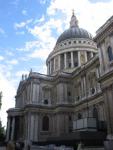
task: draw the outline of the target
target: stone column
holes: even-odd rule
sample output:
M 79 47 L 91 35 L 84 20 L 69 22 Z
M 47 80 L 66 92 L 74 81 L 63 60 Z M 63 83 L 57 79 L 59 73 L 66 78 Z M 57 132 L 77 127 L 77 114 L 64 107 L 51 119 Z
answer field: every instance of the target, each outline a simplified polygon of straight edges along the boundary
M 56 63 L 55 65 L 55 58 L 53 58 L 54 64 L 53 62 L 54 66 L 54 70 L 53 68 L 54 72 L 56 68 L 55 67 Z
M 66 70 L 67 66 L 67 55 L 68 54 L 64 53 L 64 67 Z
M 61 55 L 59 53 L 58 60 L 58 65 L 59 71 L 61 67 L 60 63 L 61 59 Z
M 113 141 L 113 106 L 112 108 L 113 104 L 113 96 L 112 92 L 113 90 L 113 86 L 110 86 L 108 87 L 103 90 L 104 96 L 105 108 L 106 114 L 107 128 L 108 135 L 107 138 L 111 140 L 112 139 Z
M 96 68 L 96 76 L 98 79 L 100 75 L 99 72 L 99 68 L 100 67 Z M 97 82 L 97 88 L 96 86 L 97 89 L 95 90 L 100 91 L 100 84 L 101 83 Z
M 91 59 L 93 56 L 93 52 L 91 52 Z
M 26 130 L 25 134 L 26 132 L 25 142 L 24 140 L 25 144 L 25 150 L 27 150 L 28 145 L 32 145 L 30 138 L 31 140 L 31 131 L 32 129 L 31 122 L 32 124 L 31 119 L 31 114 L 32 113 L 28 112 L 25 117 L 26 123 L 26 129 L 24 130 Z
M 86 51 L 84 52 L 85 56 L 85 62 L 87 62 L 87 52 Z
M 57 83 L 57 104 L 62 104 L 64 100 L 64 88 L 63 83 L 59 83 L 58 85 Z
M 9 138 L 10 128 L 11 124 L 9 123 L 11 123 L 11 119 L 8 117 L 7 129 L 6 140 L 7 141 L 11 140 Z
M 15 117 L 13 117 L 12 121 L 12 125 L 11 136 L 11 140 L 14 140 L 14 136 L 15 124 Z
M 50 74 L 50 61 L 49 63 L 49 76 Z
M 105 109 L 106 115 L 107 129 L 107 140 L 104 142 L 105 150 L 112 150 L 113 148 L 113 92 L 112 94 L 113 89 L 113 85 L 109 85 L 111 86 L 105 88 L 103 91 L 104 95 Z
M 30 123 L 29 121 L 30 125 L 29 131 L 30 133 L 30 141 L 33 141 L 34 139 L 34 129 L 35 131 L 34 124 L 34 115 L 32 113 L 30 116 L 30 121 L 29 119 Z
M 49 76 L 50 71 L 49 70 L 49 63 L 48 61 L 47 68 L 47 73 Z
M 81 66 L 80 54 L 80 51 L 78 51 L 78 66 Z
M 29 142 L 30 138 L 30 134 L 31 122 L 31 114 L 29 113 L 27 117 L 27 139 Z
M 38 141 L 38 133 L 39 135 L 38 126 L 38 115 L 33 116 L 35 117 L 34 124 L 34 141 Z
M 30 99 L 29 103 L 32 104 L 33 91 L 32 88 L 33 90 L 33 84 L 31 80 L 30 87 Z
M 81 77 L 81 98 L 83 99 L 84 88 L 84 84 L 83 77 Z
M 87 86 L 86 83 L 86 76 L 84 76 L 84 97 L 86 97 L 87 88 L 85 87 Z
M 51 70 L 52 66 L 51 68 L 52 63 L 51 65 L 51 59 L 50 62 L 50 75 L 52 72 Z
M 71 68 L 75 67 L 74 66 L 74 61 L 73 56 L 73 52 L 71 52 Z

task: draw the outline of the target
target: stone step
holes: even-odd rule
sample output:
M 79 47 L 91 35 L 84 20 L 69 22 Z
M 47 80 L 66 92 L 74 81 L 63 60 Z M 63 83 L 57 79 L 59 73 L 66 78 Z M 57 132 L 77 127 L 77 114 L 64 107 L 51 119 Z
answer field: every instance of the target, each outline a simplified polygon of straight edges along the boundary
M 0 146 L 0 150 L 6 150 L 6 147 L 4 147 Z
M 80 150 L 106 150 L 103 148 L 91 147 L 86 147 L 84 148 Z

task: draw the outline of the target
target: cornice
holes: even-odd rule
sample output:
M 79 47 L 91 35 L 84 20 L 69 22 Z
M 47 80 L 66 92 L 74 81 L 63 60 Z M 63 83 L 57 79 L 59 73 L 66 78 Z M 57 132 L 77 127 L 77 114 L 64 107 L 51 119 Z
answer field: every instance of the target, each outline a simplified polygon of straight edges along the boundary
M 112 70 L 110 71 L 109 71 L 100 76 L 100 78 L 98 78 L 98 82 L 102 82 L 110 78 L 110 76 L 113 77 L 113 70 Z
M 97 44 L 98 46 L 100 42 L 101 43 L 107 36 L 112 34 L 113 32 L 113 16 L 109 19 L 108 19 L 104 25 L 100 27 L 98 31 L 97 30 L 97 35 L 95 36 L 94 41 L 98 43 Z
M 48 113 L 53 114 L 57 113 L 70 112 L 74 112 L 80 109 L 86 108 L 87 106 L 88 104 L 88 106 L 93 105 L 93 104 L 102 102 L 104 100 L 100 97 L 102 97 L 102 93 L 101 91 L 96 94 L 92 96 L 88 97 L 85 99 L 78 102 L 79 103 L 63 104 L 49 105 L 49 106 L 44 105 L 28 104 L 24 106 L 26 107 L 22 108 L 13 108 L 8 110 L 7 112 L 9 116 L 18 116 L 23 115 L 30 112 L 31 113 Z

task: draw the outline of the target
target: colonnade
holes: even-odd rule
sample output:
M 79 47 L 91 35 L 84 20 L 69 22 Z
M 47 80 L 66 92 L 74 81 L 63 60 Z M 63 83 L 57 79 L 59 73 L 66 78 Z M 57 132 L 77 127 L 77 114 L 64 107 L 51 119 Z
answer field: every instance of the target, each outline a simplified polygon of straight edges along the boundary
M 8 119 L 7 126 L 6 141 L 10 141 L 11 140 L 12 141 L 17 140 L 21 138 L 23 138 L 24 134 L 24 125 L 25 127 L 24 123 L 23 116 L 12 116 L 10 117 L 9 115 Z M 18 135 L 17 133 L 18 130 Z
M 14 136 L 15 126 L 15 117 L 8 117 L 7 127 L 6 140 L 7 141 L 14 140 Z
M 70 51 L 72 52 L 67 52 L 59 54 L 50 59 L 47 64 L 47 74 L 50 74 L 48 75 L 52 74 L 57 71 L 60 70 L 65 69 L 63 70 L 67 69 L 70 69 L 75 67 L 83 65 L 80 63 L 82 63 L 81 60 L 81 52 L 83 52 L 85 61 L 84 63 L 87 62 L 88 58 L 87 51 Z M 93 52 L 88 52 L 90 53 L 90 57 L 93 57 Z
M 51 74 L 55 71 L 63 69 L 72 68 L 74 68 L 75 65 L 74 64 L 75 60 L 78 65 L 76 66 L 80 66 L 80 60 L 78 63 L 78 56 L 80 52 L 75 52 L 71 51 L 73 52 L 66 52 L 58 55 L 53 58 L 48 62 L 47 66 L 48 70 L 47 69 L 47 74 Z M 74 53 L 76 53 L 76 58 L 74 58 Z M 57 61 L 54 60 L 57 58 Z
M 97 77 L 98 79 L 100 75 L 99 70 L 99 66 L 95 68 L 96 69 L 92 71 L 94 72 L 84 72 L 86 73 L 82 75 L 78 81 L 75 86 L 75 92 L 76 90 L 75 96 L 77 97 L 76 101 L 84 99 L 84 98 L 92 96 L 94 94 L 95 94 L 101 90 L 100 85 L 101 84 L 97 81 Z M 94 83 L 91 82 L 93 81 L 89 79 L 94 79 Z M 91 76 L 93 75 L 92 73 L 96 74 L 94 75 L 96 76 Z

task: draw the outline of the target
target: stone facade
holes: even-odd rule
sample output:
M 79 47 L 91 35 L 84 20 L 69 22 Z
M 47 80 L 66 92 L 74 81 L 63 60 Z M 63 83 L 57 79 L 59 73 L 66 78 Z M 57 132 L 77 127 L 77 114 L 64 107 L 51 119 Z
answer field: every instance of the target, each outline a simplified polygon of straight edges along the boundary
M 48 57 L 46 62 L 47 66 L 47 75 L 42 74 L 30 71 L 28 77 L 24 76 L 20 82 L 17 92 L 16 99 L 16 103 L 15 108 L 12 108 L 7 111 L 8 115 L 7 131 L 7 135 L 6 140 L 8 141 L 12 140 L 17 141 L 24 141 L 25 145 L 30 144 L 36 143 L 46 142 L 52 139 L 58 138 L 75 133 L 77 131 L 81 131 L 106 132 L 107 128 L 108 137 L 112 137 L 113 133 L 113 108 L 112 110 L 113 102 L 113 60 L 111 56 L 113 48 L 113 16 L 98 30 L 96 37 L 92 39 L 89 33 L 84 30 L 79 28 L 77 20 L 73 13 L 70 24 L 70 29 L 75 30 L 74 32 L 78 34 L 78 37 L 71 35 L 73 37 L 67 37 L 64 41 L 64 33 L 57 41 L 55 47 Z M 89 123 L 87 118 L 91 118 L 90 119 Z

